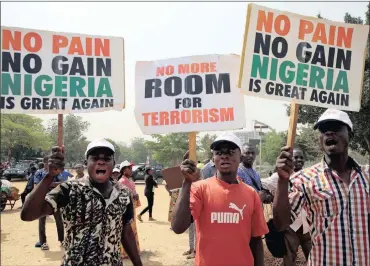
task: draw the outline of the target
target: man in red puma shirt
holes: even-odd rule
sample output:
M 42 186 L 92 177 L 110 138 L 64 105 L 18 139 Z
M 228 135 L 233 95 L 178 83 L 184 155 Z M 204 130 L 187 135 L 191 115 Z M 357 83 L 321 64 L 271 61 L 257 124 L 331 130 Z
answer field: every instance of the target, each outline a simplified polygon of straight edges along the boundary
M 262 209 L 262 204 L 256 191 L 248 185 L 241 182 L 237 176 L 237 172 L 241 157 L 242 146 L 240 139 L 233 134 L 227 133 L 220 136 L 212 143 L 213 159 L 217 171 L 214 177 L 196 182 L 199 178 L 199 171 L 193 161 L 185 160 L 180 167 L 185 179 L 178 199 L 173 212 L 172 223 L 172 228 L 175 233 L 182 234 L 190 225 L 192 216 L 196 224 L 197 237 L 195 265 L 200 266 L 244 266 L 263 265 L 263 246 L 261 237 L 268 232 Z

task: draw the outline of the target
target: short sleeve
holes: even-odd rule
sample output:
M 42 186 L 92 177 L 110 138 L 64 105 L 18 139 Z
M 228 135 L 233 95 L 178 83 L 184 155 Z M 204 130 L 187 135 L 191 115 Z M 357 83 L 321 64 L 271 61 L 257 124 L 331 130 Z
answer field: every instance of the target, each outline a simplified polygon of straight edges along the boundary
M 123 221 L 124 225 L 130 224 L 132 221 L 134 217 L 134 208 L 132 196 L 130 194 L 130 201 L 126 207 L 126 210 L 124 214 L 123 215 Z
M 261 201 L 256 191 L 253 190 L 254 206 L 254 208 L 251 221 L 251 237 L 259 237 L 264 235 L 268 233 L 269 232 L 266 221 L 265 219 Z
M 198 183 L 194 183 L 191 185 L 190 196 L 190 208 L 191 214 L 194 220 L 197 220 L 203 208 L 203 199 L 202 186 L 197 182 Z
M 55 212 L 59 209 L 68 205 L 69 201 L 69 195 L 71 187 L 71 183 L 70 182 L 66 182 L 61 184 L 52 190 L 46 195 L 45 199 L 53 208 L 54 212 Z
M 39 169 L 35 174 L 34 179 L 34 184 L 37 184 L 41 182 L 42 177 L 42 173 Z
M 298 172 L 298 173 L 292 176 L 291 176 L 290 180 L 289 197 L 291 208 L 292 219 L 294 220 L 300 215 L 302 208 L 305 204 L 306 200 L 304 194 L 304 190 L 303 188 L 304 184 L 302 180 L 303 180 L 301 176 L 301 172 Z

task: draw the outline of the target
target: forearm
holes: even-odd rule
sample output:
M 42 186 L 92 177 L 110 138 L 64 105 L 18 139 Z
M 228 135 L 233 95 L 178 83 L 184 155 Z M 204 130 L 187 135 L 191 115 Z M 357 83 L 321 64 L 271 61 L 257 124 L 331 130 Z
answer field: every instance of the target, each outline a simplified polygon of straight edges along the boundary
M 264 249 L 261 237 L 257 237 L 255 238 L 251 238 L 250 245 L 251 251 L 253 255 L 254 259 L 254 265 L 257 266 L 263 266 L 264 264 Z
M 121 238 L 121 242 L 125 250 L 128 255 L 134 266 L 142 266 L 142 264 L 138 249 L 137 249 L 135 237 L 132 228 L 130 224 L 128 224 L 124 226 L 123 230 L 123 234 Z
M 45 197 L 49 190 L 50 185 L 54 178 L 47 175 L 33 190 L 32 192 L 28 194 L 23 207 L 21 211 L 21 219 L 24 221 L 32 221 L 37 219 L 42 216 L 52 213 L 52 207 L 45 201 Z
M 290 224 L 291 218 L 291 210 L 288 193 L 288 181 L 285 181 L 279 180 L 273 204 L 273 210 L 274 224 L 277 230 L 281 231 L 286 229 Z
M 172 215 L 171 227 L 173 231 L 177 234 L 180 234 L 186 231 L 189 227 L 191 223 L 190 199 L 190 195 L 191 183 L 185 181 L 183 184 L 181 191 L 174 208 Z

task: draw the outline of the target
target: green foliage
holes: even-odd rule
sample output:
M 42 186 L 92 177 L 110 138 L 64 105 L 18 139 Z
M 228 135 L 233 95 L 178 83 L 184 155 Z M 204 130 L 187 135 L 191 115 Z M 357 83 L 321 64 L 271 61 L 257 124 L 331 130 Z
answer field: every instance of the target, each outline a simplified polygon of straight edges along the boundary
M 210 150 L 210 146 L 212 143 L 217 137 L 216 135 L 212 135 L 207 133 L 199 140 L 197 146 L 198 146 L 197 153 L 197 160 L 202 162 L 207 159 L 210 159 L 212 156 L 212 154 Z
M 16 159 L 22 159 L 22 154 L 27 150 L 29 153 L 31 149 L 36 153 L 42 150 L 47 150 L 50 146 L 50 142 L 47 136 L 41 119 L 33 116 L 22 114 L 1 114 L 1 153 L 3 158 L 9 156 L 9 160 L 14 151 L 18 154 Z
M 115 151 L 115 156 L 114 156 L 117 163 L 118 163 L 119 159 L 121 156 L 121 149 L 120 145 L 119 145 L 113 140 L 109 138 L 106 138 L 106 140 L 110 142 L 114 147 Z
M 363 87 L 362 93 L 362 97 L 361 108 L 359 112 L 348 112 L 349 115 L 353 123 L 355 136 L 350 143 L 350 147 L 354 150 L 359 152 L 364 155 L 365 153 L 370 154 L 370 128 L 369 124 L 370 118 L 370 60 L 369 48 L 368 50 L 367 57 L 365 63 L 365 71 Z M 299 112 L 298 123 L 307 124 L 313 124 L 326 109 L 318 107 L 305 105 L 300 105 Z M 344 19 L 346 23 L 361 24 L 364 22 L 360 17 L 356 18 L 352 17 L 350 14 L 346 13 Z M 369 24 L 370 17 L 369 10 L 370 5 L 368 5 L 365 22 Z M 290 115 L 290 108 L 288 105 L 287 110 L 288 115 Z M 370 46 L 370 36 L 368 42 L 368 49 Z M 322 18 L 320 14 L 317 17 Z M 358 63 L 357 61 L 352 63 Z
M 183 156 L 188 149 L 188 133 L 171 133 L 173 134 L 159 135 L 152 135 L 155 141 L 146 141 L 145 146 L 152 151 L 152 157 L 154 160 L 167 166 L 173 166 L 179 164 L 182 160 Z
M 266 162 L 270 164 L 270 165 L 274 165 L 282 147 L 284 146 L 284 142 L 285 134 L 284 132 L 277 132 L 274 130 L 264 135 L 262 142 L 262 150 L 260 149 L 261 150 L 262 162 Z
M 88 143 L 87 138 L 83 135 L 88 129 L 90 125 L 89 122 L 83 120 L 82 117 L 74 115 L 69 115 L 64 117 L 63 124 L 63 136 L 66 153 L 65 156 L 65 161 L 71 166 L 77 162 L 81 162 L 85 159 L 84 156 Z M 49 121 L 48 130 L 49 136 L 52 141 L 53 145 L 57 145 L 58 129 L 58 124 L 57 119 L 53 119 Z
M 126 160 L 132 161 L 137 164 L 140 163 L 145 163 L 149 154 L 149 153 L 148 149 L 146 145 L 146 141 L 142 138 L 136 137 L 138 138 L 134 138 L 131 142 L 130 149 L 130 157 L 126 159 L 125 157 L 125 161 Z
M 321 155 L 318 140 L 318 136 L 317 132 L 313 129 L 313 125 L 309 124 L 309 125 L 304 126 L 299 129 L 299 132 L 296 137 L 295 146 L 297 148 L 299 148 L 304 152 L 306 161 L 317 161 L 320 157 Z

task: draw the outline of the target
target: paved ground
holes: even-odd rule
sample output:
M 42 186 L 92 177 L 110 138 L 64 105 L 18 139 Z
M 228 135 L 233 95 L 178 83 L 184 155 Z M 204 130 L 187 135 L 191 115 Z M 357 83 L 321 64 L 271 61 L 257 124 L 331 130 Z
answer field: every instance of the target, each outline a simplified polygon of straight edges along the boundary
M 43 251 L 33 246 L 38 240 L 38 222 L 24 222 L 20 220 L 19 212 L 20 200 L 12 211 L 8 205 L 1 215 L 1 266 L 46 265 L 59 265 L 62 255 L 62 251 L 57 241 L 57 236 L 55 224 L 53 217 L 48 217 L 46 228 L 50 251 Z M 185 259 L 181 254 L 188 249 L 188 234 L 176 235 L 170 229 L 170 225 L 167 221 L 169 202 L 169 196 L 163 185 L 155 190 L 155 198 L 153 215 L 158 220 L 155 222 L 148 222 L 146 216 L 143 223 L 138 223 L 138 230 L 142 251 L 141 255 L 145 266 L 178 265 L 193 265 L 193 261 Z M 137 189 L 142 201 L 142 206 L 146 203 L 144 195 L 144 184 L 137 184 Z M 266 261 L 265 265 L 279 265 L 279 262 L 271 257 L 268 251 L 266 251 Z M 26 182 L 13 182 L 22 192 L 25 186 Z M 128 261 L 125 265 L 132 265 Z M 138 211 L 145 207 L 143 206 Z

